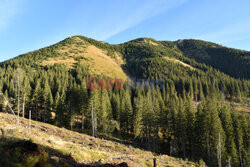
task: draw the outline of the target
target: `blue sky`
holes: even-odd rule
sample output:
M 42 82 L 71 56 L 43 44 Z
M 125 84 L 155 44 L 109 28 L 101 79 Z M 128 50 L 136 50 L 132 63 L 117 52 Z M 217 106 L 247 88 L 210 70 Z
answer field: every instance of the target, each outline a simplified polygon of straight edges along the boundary
M 215 42 L 230 47 L 242 49 L 250 51 L 250 12 L 249 8 L 250 4 L 250 0 L 0 0 L 0 62 L 12 58 L 21 54 L 53 44 L 69 36 L 76 35 L 81 35 L 108 42 L 114 44 L 120 43 L 140 37 L 151 37 L 160 40 L 173 40 L 195 38 Z

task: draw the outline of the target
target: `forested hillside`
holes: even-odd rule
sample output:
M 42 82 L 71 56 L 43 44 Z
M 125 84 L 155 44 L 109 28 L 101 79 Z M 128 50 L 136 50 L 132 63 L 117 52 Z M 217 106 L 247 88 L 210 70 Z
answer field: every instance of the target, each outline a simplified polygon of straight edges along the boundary
M 28 111 L 32 110 L 32 119 L 48 123 L 98 137 L 108 138 L 113 135 L 121 140 L 125 140 L 157 153 L 163 153 L 195 161 L 204 160 L 208 166 L 217 166 L 218 164 L 236 166 L 246 166 L 250 164 L 249 153 L 249 125 L 250 121 L 249 112 L 250 103 L 249 58 L 249 52 L 229 49 L 211 43 L 190 41 L 169 42 L 165 41 L 158 41 L 148 38 L 141 38 L 117 45 L 111 45 L 81 36 L 74 36 L 66 39 L 54 45 L 22 55 L 0 64 L 0 90 L 6 99 L 1 97 L 0 104 L 0 111 L 11 112 L 7 102 L 8 100 L 15 112 L 21 116 L 28 117 Z M 116 83 L 108 89 L 88 89 L 87 81 L 89 77 L 95 77 L 106 81 L 108 78 L 125 80 L 126 76 L 137 78 L 137 88 L 128 87 L 126 83 L 120 89 Z M 139 79 L 161 80 L 162 85 L 148 87 L 145 82 L 141 83 Z
M 224 47 L 220 45 L 208 42 L 197 40 L 180 40 L 176 42 L 176 44 L 181 51 L 182 51 L 184 56 L 191 58 L 197 61 L 198 62 L 210 65 L 216 69 L 217 69 L 233 77 L 245 79 L 249 79 L 250 77 L 250 52 L 229 48 Z

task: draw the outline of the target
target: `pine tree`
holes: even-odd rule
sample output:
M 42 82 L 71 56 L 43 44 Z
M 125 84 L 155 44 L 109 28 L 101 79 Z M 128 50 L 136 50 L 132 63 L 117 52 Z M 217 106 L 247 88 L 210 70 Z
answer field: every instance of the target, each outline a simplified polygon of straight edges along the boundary
M 113 93 L 112 96 L 111 101 L 112 111 L 113 119 L 117 121 L 120 120 L 120 115 L 119 117 L 120 113 L 120 99 L 119 94 L 117 94 Z
M 239 116 L 238 113 L 234 112 L 232 114 L 233 125 L 235 133 L 234 132 L 235 138 L 235 142 L 238 154 L 238 161 L 236 161 L 236 165 L 239 166 L 243 166 L 243 156 L 244 148 L 243 144 L 244 145 L 242 128 L 240 124 Z
M 32 88 L 30 86 L 30 82 L 28 77 L 25 77 L 23 81 L 23 85 L 22 83 L 23 87 L 22 86 L 23 90 L 22 88 L 23 92 L 23 101 L 22 99 L 23 106 L 22 104 L 23 108 L 22 106 L 23 110 L 22 108 L 23 114 L 22 114 L 24 118 L 25 116 L 25 112 L 26 102 L 29 102 L 30 101 L 31 91 Z
M 120 113 L 120 117 L 121 129 L 125 131 L 126 133 L 133 132 L 133 128 L 132 126 L 133 120 L 132 122 L 133 110 L 131 100 L 131 98 L 129 90 L 125 90 L 122 94 L 121 106 L 120 109 L 121 109 Z
M 179 103 L 179 107 L 177 115 L 176 133 L 176 135 L 178 143 L 178 147 L 180 151 L 182 154 L 183 158 L 186 158 L 186 140 L 187 124 L 187 118 L 182 99 L 180 97 Z
M 223 106 L 221 109 L 221 116 L 220 116 L 223 128 L 225 132 L 226 137 L 225 141 L 226 153 L 225 158 L 226 160 L 230 160 L 232 162 L 232 166 L 234 164 L 236 165 L 238 162 L 237 155 L 237 151 L 236 146 L 234 141 L 235 141 L 234 133 L 233 122 L 232 120 L 230 111 L 228 107 L 227 106 Z
M 133 123 L 134 129 L 134 133 L 135 137 L 138 137 L 140 135 L 142 126 L 142 120 L 143 104 L 143 98 L 141 94 L 138 94 L 138 97 L 134 97 L 134 111 L 133 118 L 134 122 Z
M 88 107 L 88 94 L 86 86 L 86 82 L 82 82 L 80 89 L 80 95 L 79 93 L 80 103 L 80 112 L 82 115 L 82 126 L 81 130 L 83 134 L 84 133 L 85 121 L 87 111 Z
M 151 146 L 151 142 L 152 144 L 151 138 L 152 140 L 151 134 L 155 131 L 156 125 L 155 115 L 153 105 L 153 99 L 151 90 L 149 89 L 146 95 L 143 106 L 145 107 L 143 109 L 144 111 L 142 115 L 143 128 L 143 132 L 146 139 L 147 146 L 150 150 Z
M 43 121 L 46 122 L 47 120 L 47 119 L 51 117 L 50 115 L 50 111 L 53 104 L 53 98 L 50 87 L 47 80 L 46 80 L 44 85 L 43 94 L 44 110 L 44 114 Z
M 97 119 L 97 112 L 99 112 L 100 106 L 100 92 L 99 92 L 100 90 L 95 89 L 91 89 L 90 92 L 88 110 L 89 110 L 89 114 L 91 121 L 91 127 L 92 135 L 93 137 L 97 137 L 97 124 L 98 126 Z
M 41 86 L 39 78 L 36 82 L 35 90 L 34 91 L 32 97 L 32 101 L 35 112 L 36 115 L 35 116 L 37 122 L 39 115 L 39 108 L 41 103 L 42 95 L 42 91 Z
M 170 146 L 169 151 L 170 149 L 170 155 L 176 155 L 177 153 L 178 148 L 177 147 L 177 133 L 176 129 L 177 129 L 178 118 L 177 116 L 179 108 L 178 103 L 179 105 L 178 99 L 177 99 L 175 100 L 170 101 L 168 114 L 167 115 L 168 120 L 167 118 L 166 126 L 168 127 L 167 130 L 169 134 L 167 134 L 169 140 Z
M 111 106 L 110 101 L 108 95 L 108 93 L 106 89 L 102 89 L 101 92 L 101 94 L 100 108 L 99 117 L 101 123 L 102 121 L 102 128 L 103 138 L 105 138 L 106 132 L 108 128 L 107 127 L 112 118 L 111 115 Z
M 189 96 L 186 99 L 185 104 L 186 120 L 186 124 L 187 122 L 186 127 L 187 127 L 186 134 L 187 150 L 187 154 L 191 156 L 189 157 L 193 157 L 194 140 L 193 139 L 195 135 L 194 130 L 195 132 L 195 110 L 193 104 L 192 98 Z
M 218 113 L 217 103 L 211 98 L 212 99 L 207 99 L 205 103 L 199 110 L 197 114 L 196 128 L 197 136 L 197 140 L 201 141 L 197 143 L 202 147 L 206 146 L 204 147 L 206 148 L 201 148 L 202 150 L 206 149 L 207 150 L 207 154 L 205 155 L 205 159 L 207 159 L 210 164 L 216 164 L 215 159 L 218 159 L 216 158 L 217 152 L 217 147 L 219 143 L 220 142 L 221 153 L 224 154 L 224 148 L 225 134 L 223 129 L 221 123 Z M 219 135 L 220 137 L 220 141 L 219 140 Z
M 60 96 L 59 101 L 57 105 L 56 110 L 55 125 L 59 126 L 60 127 L 69 127 L 69 124 L 67 116 L 67 112 L 65 112 L 67 109 L 67 107 L 65 103 L 65 98 L 62 96 Z

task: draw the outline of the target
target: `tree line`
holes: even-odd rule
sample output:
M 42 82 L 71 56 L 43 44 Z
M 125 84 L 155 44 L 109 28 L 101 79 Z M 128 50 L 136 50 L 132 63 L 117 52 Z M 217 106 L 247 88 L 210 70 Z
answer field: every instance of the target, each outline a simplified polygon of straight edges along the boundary
M 204 160 L 208 166 L 245 166 L 249 165 L 249 114 L 236 111 L 228 104 L 235 103 L 243 105 L 249 105 L 250 87 L 250 80 L 236 79 L 228 76 L 213 68 L 184 57 L 182 61 L 191 65 L 194 69 L 169 61 L 165 60 L 164 56 L 179 57 L 174 51 L 160 46 L 152 46 L 140 44 L 134 41 L 118 46 L 111 46 L 87 38 L 88 43 L 94 44 L 103 49 L 108 49 L 111 57 L 115 51 L 121 52 L 126 62 L 126 68 L 130 74 L 138 78 L 153 79 L 163 79 L 163 89 L 148 88 L 142 89 L 128 89 L 125 84 L 122 89 L 87 89 L 87 77 L 96 77 L 104 80 L 108 77 L 90 75 L 88 68 L 78 63 L 72 70 L 61 64 L 56 64 L 52 66 L 42 66 L 38 63 L 47 57 L 59 56 L 55 49 L 67 44 L 73 40 L 64 40 L 59 44 L 34 52 L 24 55 L 0 64 L 0 90 L 5 98 L 0 97 L 0 111 L 10 112 L 9 103 L 17 115 L 28 118 L 28 111 L 32 111 L 32 119 L 52 124 L 97 137 L 107 138 L 113 135 L 133 142 L 146 149 L 159 153 L 165 153 L 195 161 Z M 169 47 L 173 47 L 171 43 L 163 43 Z

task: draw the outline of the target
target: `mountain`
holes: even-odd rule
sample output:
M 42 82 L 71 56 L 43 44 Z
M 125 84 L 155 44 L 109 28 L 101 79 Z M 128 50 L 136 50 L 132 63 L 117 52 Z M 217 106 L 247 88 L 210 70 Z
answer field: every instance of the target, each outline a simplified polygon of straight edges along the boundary
M 235 49 L 227 48 L 217 44 L 199 40 L 179 40 L 175 42 L 165 41 L 158 41 L 148 38 L 141 38 L 117 45 L 110 45 L 106 43 L 81 36 L 72 36 L 54 45 L 32 52 L 30 52 L 10 61 L 20 60 L 23 64 L 27 63 L 31 65 L 48 66 L 56 64 L 65 64 L 67 68 L 72 69 L 78 65 L 76 64 L 81 64 L 88 68 L 89 68 L 91 74 L 104 75 L 111 77 L 117 77 L 126 78 L 126 70 L 130 70 L 130 63 L 134 63 L 134 60 L 149 58 L 164 58 L 170 62 L 174 62 L 185 67 L 200 66 L 204 65 L 212 67 L 234 78 L 249 79 L 250 56 L 250 52 Z M 196 67 L 203 71 L 205 70 L 200 67 Z M 27 60 L 25 63 L 21 61 Z M 128 68 L 124 69 L 126 65 Z
M 81 36 L 73 36 L 53 45 L 31 52 L 24 54 L 10 60 L 0 63 L 0 111 L 12 113 L 29 118 L 29 111 L 32 111 L 31 119 L 47 123 L 96 137 L 107 139 L 113 138 L 150 151 L 157 155 L 165 154 L 197 162 L 204 162 L 209 166 L 221 165 L 246 166 L 250 163 L 248 133 L 250 106 L 249 52 L 228 48 L 208 42 L 196 40 L 162 41 L 143 37 L 120 44 L 114 45 Z
M 182 52 L 185 57 L 191 58 L 197 61 L 197 62 L 206 64 L 212 66 L 212 67 L 221 71 L 233 77 L 245 79 L 249 79 L 250 69 L 250 53 L 249 51 L 245 51 L 234 49 L 224 47 L 220 45 L 209 42 L 207 42 L 199 40 L 181 40 L 174 42 L 177 46 Z

